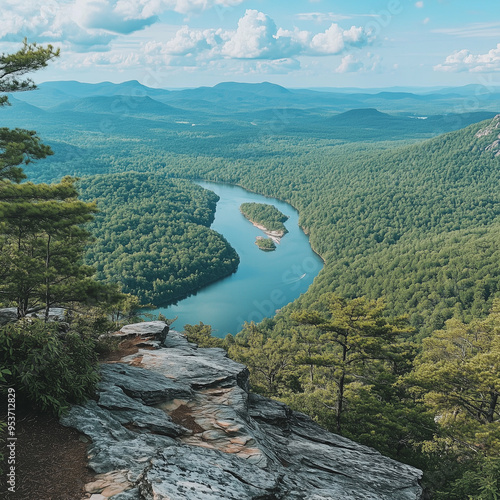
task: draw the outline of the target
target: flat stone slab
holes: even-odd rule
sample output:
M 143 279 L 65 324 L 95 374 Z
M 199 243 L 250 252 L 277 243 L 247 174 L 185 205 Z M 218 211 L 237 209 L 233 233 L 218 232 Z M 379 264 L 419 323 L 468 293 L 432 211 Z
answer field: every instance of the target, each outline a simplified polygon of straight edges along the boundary
M 170 400 L 188 398 L 192 396 L 192 391 L 189 385 L 182 380 L 175 380 L 161 373 L 139 367 L 130 366 L 122 363 L 114 363 L 101 365 L 101 376 L 100 389 L 102 390 L 108 387 L 116 386 L 122 389 L 125 394 L 132 398 L 139 399 L 146 405 L 154 405 Z
M 8 323 L 17 321 L 17 308 L 13 307 L 14 308 L 0 308 L 0 327 Z M 49 321 L 55 321 L 60 322 L 64 321 L 65 312 L 65 308 L 49 308 Z M 44 309 L 35 313 L 29 313 L 26 317 L 44 318 L 45 313 Z
M 140 358 L 139 365 L 153 372 L 162 374 L 175 380 L 180 380 L 188 384 L 194 389 L 216 387 L 230 387 L 236 384 L 248 391 L 248 370 L 245 366 L 226 357 L 226 353 L 221 349 L 174 348 L 151 351 L 141 350 L 136 354 L 123 358 L 123 362 L 134 364 L 136 360 Z
M 112 334 L 112 336 L 126 338 L 136 337 L 147 338 L 153 338 L 162 342 L 165 340 L 169 330 L 169 326 L 163 321 L 152 321 L 150 322 L 144 322 L 123 326 L 119 331 Z
M 0 326 L 2 326 L 9 323 L 17 321 L 17 308 L 0 308 Z

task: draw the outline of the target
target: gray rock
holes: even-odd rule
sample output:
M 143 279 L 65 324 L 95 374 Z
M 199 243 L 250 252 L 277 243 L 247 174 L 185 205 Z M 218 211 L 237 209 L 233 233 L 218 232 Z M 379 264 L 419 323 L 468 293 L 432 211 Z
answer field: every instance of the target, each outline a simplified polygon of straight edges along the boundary
M 17 321 L 17 308 L 13 307 L 14 308 L 0 308 L 0 327 L 8 323 Z M 65 318 L 65 308 L 49 308 L 49 321 L 54 322 L 62 322 Z M 26 314 L 28 318 L 38 318 L 43 319 L 45 314 L 44 310 Z
M 81 431 L 91 439 L 89 465 L 97 472 L 128 470 L 127 479 L 135 488 L 116 496 L 117 500 L 202 500 L 243 499 L 330 500 L 337 499 L 382 500 L 420 500 L 422 492 L 419 482 L 422 472 L 383 456 L 375 450 L 326 431 L 305 415 L 291 410 L 284 404 L 248 392 L 248 370 L 242 365 L 230 360 L 221 349 L 201 349 L 188 342 L 183 335 L 170 331 L 164 343 L 168 347 L 155 350 L 142 349 L 118 363 L 101 365 L 102 377 L 96 401 L 72 408 L 61 422 Z
M 123 425 L 133 426 L 137 428 L 172 437 L 177 437 L 184 434 L 188 434 L 190 432 L 181 426 L 174 424 L 169 416 L 163 411 L 159 409 L 146 406 L 127 396 L 119 386 L 104 386 L 104 391 L 100 392 L 98 403 L 100 407 L 105 408 Z
M 178 349 L 184 349 L 190 351 L 197 348 L 196 344 L 189 343 L 186 337 L 181 333 L 174 330 L 170 330 L 163 343 L 163 347 L 171 349 L 175 348 Z
M 141 365 L 154 372 L 163 374 L 175 380 L 180 380 L 190 385 L 192 389 L 197 389 L 215 387 L 231 387 L 236 384 L 248 392 L 249 384 L 248 380 L 249 376 L 248 369 L 243 365 L 227 358 L 225 352 L 221 349 L 171 348 L 173 349 L 162 349 L 155 351 L 141 351 L 122 360 L 126 362 L 132 362 L 139 357 Z
M 0 308 L 0 326 L 2 326 L 8 323 L 14 322 L 17 321 L 17 308 Z
M 157 372 L 127 365 L 122 363 L 117 363 L 113 364 L 103 364 L 101 368 L 101 378 L 100 389 L 114 385 L 121 388 L 125 394 L 132 398 L 139 399 L 147 405 L 152 405 L 178 398 L 188 398 L 192 396 L 192 392 L 189 385 L 180 380 L 175 380 Z
M 66 426 L 75 428 L 90 438 L 92 442 L 89 448 L 89 466 L 97 473 L 105 473 L 119 469 L 128 469 L 134 482 L 149 465 L 151 458 L 157 454 L 163 448 L 174 445 L 175 441 L 167 437 L 150 434 L 140 434 L 124 427 L 117 418 L 113 416 L 111 412 L 101 407 L 94 401 L 88 401 L 85 406 L 73 406 L 67 414 L 61 418 L 61 423 Z
M 141 493 L 146 500 L 158 500 L 162 499 L 177 500 L 185 499 L 194 500 L 209 500 L 232 499 L 236 500 L 263 499 L 279 499 L 286 498 L 281 488 L 281 478 L 279 474 L 265 471 L 231 455 L 212 450 L 188 447 L 168 448 L 157 458 L 152 461 L 152 466 L 146 473 L 139 484 Z
M 113 496 L 113 500 L 143 500 L 143 498 L 140 494 L 139 488 L 135 488 L 128 490 Z
M 163 321 L 152 321 L 150 322 L 143 322 L 124 326 L 116 335 L 126 337 L 152 337 L 161 342 L 165 340 L 169 330 L 169 326 Z

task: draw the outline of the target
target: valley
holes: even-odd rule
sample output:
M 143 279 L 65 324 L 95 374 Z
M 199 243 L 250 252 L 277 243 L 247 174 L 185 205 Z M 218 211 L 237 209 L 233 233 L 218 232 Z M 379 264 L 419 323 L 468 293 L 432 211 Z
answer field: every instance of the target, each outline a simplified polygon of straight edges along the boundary
M 15 95 L 12 106 L 2 111 L 5 125 L 27 127 L 36 120 L 38 132 L 56 153 L 41 165 L 27 166 L 27 173 L 33 181 L 53 181 L 68 173 L 77 176 L 128 173 L 163 175 L 167 178 L 199 179 L 236 184 L 266 196 L 272 196 L 291 204 L 300 212 L 299 224 L 309 236 L 312 247 L 323 259 L 326 265 L 306 295 L 296 305 L 310 306 L 321 294 L 331 290 L 348 298 L 363 295 L 373 298 L 384 296 L 393 314 L 408 314 L 418 336 L 425 336 L 455 315 L 467 321 L 477 314 L 486 314 L 499 291 L 497 270 L 488 265 L 498 248 L 498 159 L 487 148 L 489 136 L 475 137 L 481 126 L 474 123 L 495 116 L 495 93 L 470 88 L 422 94 L 381 92 L 345 94 L 286 89 L 273 84 L 222 84 L 212 87 L 174 91 L 146 88 L 135 82 L 120 84 L 81 84 L 77 82 L 48 82 L 34 92 Z M 468 93 L 477 97 L 481 110 L 456 114 L 457 101 Z M 460 241 L 462 252 L 455 252 L 452 241 Z M 346 107 L 377 105 L 377 109 Z M 478 260 L 485 265 L 475 266 L 470 260 Z M 141 196 L 148 196 L 147 186 Z
M 73 369 L 67 380 L 77 390 L 50 400 L 41 390 L 42 403 L 62 412 L 67 399 L 77 403 L 97 382 L 97 373 L 81 359 L 97 364 L 97 353 L 113 349 L 100 343 L 121 319 L 155 317 L 183 330 L 188 341 L 210 349 L 210 356 L 245 363 L 252 391 L 287 409 L 306 413 L 327 430 L 378 450 L 383 455 L 424 470 L 424 484 L 437 498 L 463 500 L 456 488 L 471 491 L 484 480 L 483 470 L 498 472 L 498 345 L 500 284 L 499 92 L 479 86 L 407 91 L 290 89 L 269 83 L 245 84 L 228 82 L 209 87 L 172 90 L 149 88 L 135 82 L 90 84 L 62 81 L 42 84 L 37 91 L 12 95 L 12 106 L 1 109 L 4 127 L 34 129 L 56 154 L 22 166 L 32 184 L 16 184 L 6 179 L 0 209 L 11 217 L 2 241 L 21 263 L 3 289 L 24 279 L 23 259 L 34 266 L 24 249 L 45 256 L 44 265 L 57 282 L 57 272 L 49 267 L 51 238 L 75 236 L 69 231 L 57 233 L 44 220 L 46 246 L 28 217 L 17 217 L 18 202 L 33 209 L 75 203 L 76 187 L 87 210 L 99 212 L 81 218 L 90 234 L 79 228 L 82 268 L 88 275 L 95 270 L 94 296 L 89 294 L 86 315 L 70 319 L 80 332 L 69 336 L 71 349 L 67 348 L 56 329 L 34 321 L 25 328 L 5 327 L 3 356 L 9 362 L 14 341 L 21 356 L 31 356 L 32 344 L 50 342 L 50 359 L 61 358 Z M 283 236 L 273 252 L 261 251 L 253 242 L 264 234 L 253 222 Z M 78 384 L 78 361 L 89 371 L 82 389 Z M 47 305 L 52 285 L 46 275 L 41 285 Z M 173 350 L 184 335 L 172 334 Z M 47 383 L 44 391 L 58 390 L 59 384 Z M 54 190 L 59 205 L 45 199 Z M 7 198 L 18 190 L 26 199 Z M 3 299 L 2 306 L 13 306 L 13 299 Z M 137 365 L 151 351 L 137 355 Z M 270 220 L 285 226 L 268 227 Z M 63 198 L 70 185 L 70 199 Z

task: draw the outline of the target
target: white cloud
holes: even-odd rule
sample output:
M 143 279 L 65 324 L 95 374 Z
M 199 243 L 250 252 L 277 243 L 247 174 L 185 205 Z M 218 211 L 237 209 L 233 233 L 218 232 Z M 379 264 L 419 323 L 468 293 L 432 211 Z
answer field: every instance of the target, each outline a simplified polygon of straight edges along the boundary
M 352 19 L 358 17 L 373 17 L 375 18 L 380 17 L 379 14 L 338 14 L 331 12 L 307 12 L 303 13 L 300 13 L 295 16 L 297 20 L 304 21 L 310 21 L 318 23 L 329 22 L 337 22 L 345 20 Z
M 107 0 L 76 0 L 72 10 L 72 18 L 83 27 L 89 29 L 100 29 L 122 34 L 129 34 L 142 29 L 152 24 L 159 19 L 156 15 L 144 16 L 145 8 L 140 12 L 132 8 L 131 2 L 123 2 L 120 0 L 111 1 Z
M 349 47 L 361 47 L 367 44 L 368 42 L 367 36 L 363 28 L 353 26 L 348 30 L 344 30 L 337 24 L 333 24 L 323 33 L 316 34 L 311 41 L 310 48 L 313 53 L 325 55 L 339 54 Z
M 125 20 L 144 20 L 160 14 L 167 11 L 172 11 L 185 14 L 202 11 L 215 7 L 221 8 L 235 6 L 246 0 L 78 0 L 76 3 L 83 7 L 84 11 L 88 9 L 95 9 L 104 13 L 111 12 L 115 16 L 119 17 Z
M 78 50 L 103 50 L 120 34 L 129 34 L 145 28 L 158 21 L 158 16 L 167 11 L 173 11 L 185 14 L 196 11 L 197 12 L 213 8 L 224 8 L 237 5 L 246 0 L 22 0 L 2 0 L 2 16 L 0 24 L 0 41 L 21 41 L 23 37 L 42 42 L 66 42 Z
M 144 62 L 138 53 L 97 53 L 95 54 L 89 54 L 82 58 L 78 62 L 77 67 L 86 67 L 107 66 L 111 65 L 118 70 L 127 69 L 133 67 L 141 66 Z
M 296 19 L 303 21 L 311 21 L 319 23 L 324 22 L 336 22 L 344 20 L 350 19 L 354 16 L 348 15 L 337 14 L 330 12 L 326 13 L 322 12 L 311 12 L 309 13 L 300 13 L 296 15 Z
M 301 69 L 300 63 L 298 60 L 289 58 L 283 58 L 270 61 L 261 61 L 263 60 L 256 61 L 254 72 L 256 73 L 277 74 L 288 74 L 292 71 Z
M 342 58 L 341 63 L 335 70 L 338 73 L 342 73 L 379 72 L 381 69 L 382 60 L 379 56 L 372 53 L 368 52 L 362 60 L 359 59 L 352 54 L 348 54 Z
M 174 38 L 170 40 L 165 44 L 163 49 L 165 53 L 175 55 L 183 55 L 194 54 L 206 50 L 210 50 L 221 44 L 222 40 L 220 36 L 222 30 L 191 30 L 188 26 L 184 26 L 179 30 L 178 30 Z
M 342 58 L 341 64 L 336 68 L 336 73 L 342 73 L 357 72 L 363 69 L 364 67 L 363 63 L 357 59 L 351 54 L 349 54 Z
M 256 10 L 247 10 L 244 16 L 240 19 L 236 30 L 211 29 L 207 30 L 191 29 L 185 25 L 176 33 L 175 37 L 164 44 L 163 51 L 171 55 L 200 54 L 209 51 L 211 57 L 219 57 L 239 59 L 283 60 L 305 54 L 309 55 L 320 56 L 340 54 L 353 47 L 361 47 L 370 43 L 363 28 L 354 26 L 346 31 L 336 24 L 332 24 L 325 32 L 317 34 L 296 29 L 292 31 L 277 27 L 274 21 L 267 15 Z
M 455 52 L 447 57 L 444 63 L 435 66 L 434 70 L 438 71 L 453 72 L 495 72 L 500 71 L 500 42 L 496 47 L 485 54 L 472 54 L 469 50 L 465 49 Z
M 424 2 L 422 1 L 417 1 L 415 4 L 416 7 L 419 8 L 423 8 L 424 6 Z
M 230 37 L 223 46 L 221 51 L 223 55 L 231 58 L 256 59 L 276 59 L 285 58 L 300 52 L 300 47 L 289 33 L 281 32 L 278 36 L 278 30 L 273 20 L 265 14 L 256 10 L 247 10 L 244 16 L 239 20 L 237 29 Z
M 0 40 L 16 42 L 20 42 L 25 36 L 31 41 L 56 43 L 61 41 L 77 50 L 104 50 L 114 37 L 112 34 L 99 30 L 84 28 L 72 19 L 73 7 L 69 0 L 64 1 L 48 0 L 43 3 L 35 0 L 22 2 L 14 0 L 4 0 L 6 4 L 2 11 L 2 20 L 0 24 Z

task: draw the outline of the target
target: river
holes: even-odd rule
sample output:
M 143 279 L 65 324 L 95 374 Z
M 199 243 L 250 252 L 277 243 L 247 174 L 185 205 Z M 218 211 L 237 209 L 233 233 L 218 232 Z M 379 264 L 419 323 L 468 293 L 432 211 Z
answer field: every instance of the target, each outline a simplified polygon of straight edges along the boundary
M 211 228 L 224 236 L 240 256 L 240 263 L 236 272 L 230 276 L 203 288 L 196 293 L 171 306 L 154 309 L 153 314 L 161 313 L 168 318 L 178 317 L 172 327 L 181 331 L 185 324 L 196 324 L 200 322 L 211 325 L 214 336 L 223 337 L 228 333 L 235 334 L 240 331 L 245 320 L 259 322 L 266 317 L 272 317 L 278 309 L 293 301 L 306 291 L 323 266 L 322 260 L 312 251 L 307 237 L 298 225 L 298 212 L 289 204 L 253 193 L 235 185 L 199 181 L 197 184 L 216 193 L 220 198 Z M 256 236 L 266 236 L 242 215 L 239 209 L 240 205 L 246 202 L 254 202 L 272 204 L 290 218 L 284 223 L 289 232 L 281 240 L 275 251 L 267 252 L 260 250 L 255 243 Z

